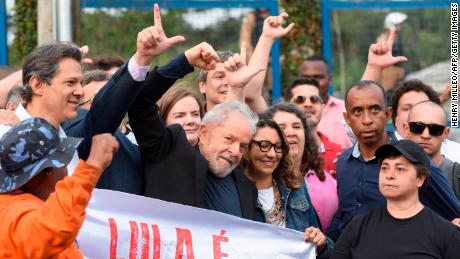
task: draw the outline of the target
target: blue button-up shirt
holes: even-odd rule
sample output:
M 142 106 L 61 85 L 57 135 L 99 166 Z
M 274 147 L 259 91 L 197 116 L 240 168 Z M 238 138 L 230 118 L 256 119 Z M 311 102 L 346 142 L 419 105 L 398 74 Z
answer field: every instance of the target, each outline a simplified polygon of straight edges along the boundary
M 339 201 L 339 208 L 330 226 L 327 231 L 330 238 L 336 240 L 342 231 L 355 215 L 367 212 L 375 208 L 380 207 L 386 203 L 385 199 L 380 193 L 378 185 L 379 173 L 380 169 L 378 160 L 375 156 L 366 162 L 359 150 L 359 144 L 357 141 L 354 146 L 346 150 L 339 158 L 337 162 L 336 172 L 337 178 L 337 190 Z M 389 143 L 392 144 L 397 141 L 392 133 L 388 133 L 390 139 Z
M 339 158 L 337 162 L 337 189 L 339 201 L 339 207 L 330 226 L 327 231 L 328 236 L 335 241 L 337 240 L 343 230 L 355 215 L 367 212 L 371 210 L 386 205 L 386 200 L 379 191 L 378 183 L 380 168 L 378 159 L 374 157 L 367 161 L 365 161 L 360 152 L 358 142 L 355 145 L 344 152 Z M 460 202 L 455 196 L 445 177 L 439 169 L 430 160 L 430 175 L 428 179 L 426 188 L 420 198 L 422 203 L 443 217 L 449 220 L 460 216 Z M 397 140 L 393 133 L 388 133 L 390 138 L 389 143 L 394 144 Z

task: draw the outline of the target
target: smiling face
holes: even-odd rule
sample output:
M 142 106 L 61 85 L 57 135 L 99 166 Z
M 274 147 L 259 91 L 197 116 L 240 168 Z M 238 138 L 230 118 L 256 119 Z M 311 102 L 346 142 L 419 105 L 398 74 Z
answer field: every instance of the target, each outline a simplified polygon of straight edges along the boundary
M 243 154 L 247 151 L 252 137 L 251 125 L 245 117 L 238 112 L 231 112 L 228 116 L 226 120 L 218 124 L 216 123 L 202 124 L 200 130 L 199 146 L 201 154 L 208 160 L 210 170 L 218 177 L 222 178 L 230 174 L 235 167 L 239 164 Z
M 275 170 L 278 166 L 283 154 L 275 151 L 275 146 L 281 148 L 282 142 L 281 137 L 275 129 L 268 127 L 259 128 L 253 139 L 254 143 L 252 141 L 248 152 L 248 156 L 249 160 L 252 165 L 256 178 L 259 178 L 267 176 L 271 176 Z M 266 141 L 271 143 L 272 147 L 267 151 L 262 151 L 256 142 L 261 142 Z M 261 148 L 265 150 L 264 146 Z
M 360 143 L 367 145 L 372 145 L 381 142 L 384 135 L 386 124 L 390 115 L 390 111 L 385 108 L 385 100 L 382 91 L 376 86 L 372 85 L 361 88 L 356 87 L 350 90 L 347 97 L 347 105 L 344 117 L 348 125 L 352 128 L 353 132 L 357 137 Z
M 300 165 L 301 162 L 305 144 L 305 134 L 302 122 L 295 114 L 283 111 L 279 111 L 274 114 L 273 119 L 280 127 L 283 130 L 289 145 L 289 154 L 295 163 Z
M 379 175 L 379 189 L 384 197 L 390 200 L 404 200 L 415 195 L 418 195 L 419 188 L 423 185 L 425 178 L 424 176 L 418 177 L 415 165 L 414 165 L 403 156 L 385 158 L 382 162 Z
M 178 101 L 171 109 L 168 114 L 166 118 L 166 125 L 176 124 L 180 124 L 183 128 L 186 134 L 188 140 L 191 145 L 195 145 L 197 143 L 199 135 L 199 130 L 201 123 L 200 108 L 198 103 L 194 97 L 190 96 L 186 96 Z
M 199 86 L 200 92 L 206 96 L 207 111 L 209 110 L 214 106 L 221 103 L 225 102 L 226 100 L 228 89 L 228 81 L 226 75 L 226 71 L 223 63 L 217 63 L 215 69 L 207 71 L 206 81 L 200 81 Z
M 77 110 L 79 106 L 80 100 L 83 96 L 81 64 L 72 58 L 64 58 L 59 63 L 57 72 L 49 85 L 45 82 L 40 82 L 41 86 L 35 86 L 34 93 L 41 95 L 40 101 L 41 111 L 48 116 L 45 118 L 54 125 L 59 124 L 69 119 L 75 118 L 77 115 Z M 32 78 L 31 81 L 35 81 Z
M 308 124 L 313 127 L 316 127 L 320 122 L 324 106 L 323 102 L 315 102 L 315 103 L 311 101 L 311 97 L 319 97 L 320 93 L 318 88 L 313 85 L 309 85 L 305 84 L 306 85 L 299 85 L 295 87 L 291 90 L 292 97 L 290 102 L 298 107 L 303 110 L 306 116 Z M 293 100 L 298 96 L 302 96 L 306 98 L 303 103 L 298 103 Z

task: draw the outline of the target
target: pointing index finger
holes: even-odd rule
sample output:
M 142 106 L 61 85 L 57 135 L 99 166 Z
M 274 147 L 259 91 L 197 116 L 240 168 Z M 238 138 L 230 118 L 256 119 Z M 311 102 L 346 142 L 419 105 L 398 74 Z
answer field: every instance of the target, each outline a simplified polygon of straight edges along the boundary
M 161 17 L 159 7 L 159 5 L 155 3 L 154 6 L 154 24 L 155 26 L 159 26 L 162 27 Z
M 387 46 L 389 46 L 391 48 L 393 45 L 396 35 L 396 29 L 393 27 L 390 31 L 390 32 L 387 42 Z
M 243 41 L 241 44 L 240 53 L 240 57 L 242 62 L 245 64 L 247 63 L 246 54 L 246 43 Z

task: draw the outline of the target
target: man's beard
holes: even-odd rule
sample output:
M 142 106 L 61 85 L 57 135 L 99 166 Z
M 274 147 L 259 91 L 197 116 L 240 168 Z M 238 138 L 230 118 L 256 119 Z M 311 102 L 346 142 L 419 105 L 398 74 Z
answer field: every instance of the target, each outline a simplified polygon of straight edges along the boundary
M 232 156 L 226 155 L 225 153 L 221 153 L 215 155 L 212 160 L 209 161 L 209 167 L 211 171 L 216 177 L 220 178 L 224 178 L 227 176 L 236 168 L 238 164 Z M 231 164 L 225 167 L 220 169 L 219 167 L 218 160 L 220 157 L 224 157 L 226 159 L 231 161 Z
M 307 125 L 311 128 L 313 128 L 317 127 L 320 121 L 318 119 L 317 121 L 313 119 L 306 119 Z

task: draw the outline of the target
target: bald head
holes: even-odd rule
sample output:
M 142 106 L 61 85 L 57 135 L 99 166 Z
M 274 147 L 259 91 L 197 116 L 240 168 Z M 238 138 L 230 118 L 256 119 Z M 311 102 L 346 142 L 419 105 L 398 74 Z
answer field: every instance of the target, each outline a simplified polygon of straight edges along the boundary
M 413 106 L 409 112 L 408 119 L 408 121 L 413 121 L 413 120 L 415 116 L 417 120 L 420 117 L 424 117 L 429 118 L 430 121 L 431 119 L 431 123 L 436 123 L 442 125 L 446 125 L 447 121 L 447 117 L 446 113 L 442 107 L 438 104 L 434 102 L 430 101 L 423 101 Z
M 446 113 L 440 105 L 431 101 L 423 101 L 413 106 L 409 112 L 407 122 L 403 122 L 403 132 L 406 138 L 419 144 L 424 150 L 433 160 L 438 165 L 441 163 L 442 159 L 440 152 L 442 142 L 448 137 L 450 130 L 446 125 L 447 119 Z

